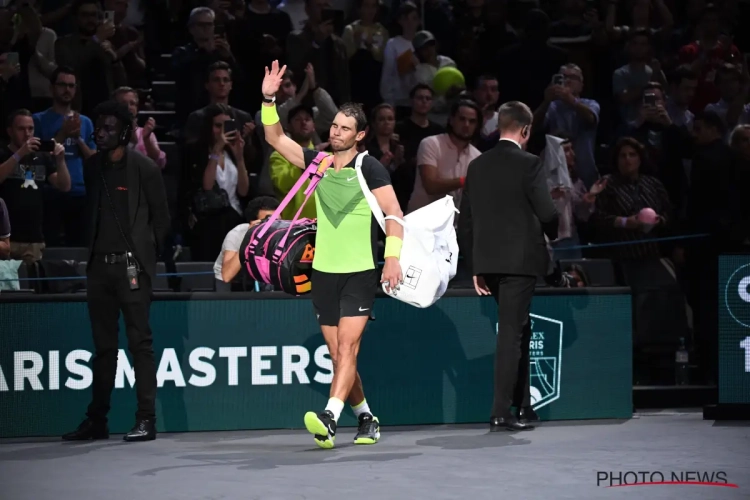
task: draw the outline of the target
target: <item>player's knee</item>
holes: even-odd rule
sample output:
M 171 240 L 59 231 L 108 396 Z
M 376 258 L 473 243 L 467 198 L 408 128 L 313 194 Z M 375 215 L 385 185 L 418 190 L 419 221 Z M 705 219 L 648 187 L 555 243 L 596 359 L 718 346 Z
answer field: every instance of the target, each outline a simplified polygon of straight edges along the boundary
M 358 342 L 348 341 L 343 341 L 339 340 L 338 345 L 337 354 L 336 356 L 339 362 L 344 362 L 349 361 L 356 358 L 358 350 Z

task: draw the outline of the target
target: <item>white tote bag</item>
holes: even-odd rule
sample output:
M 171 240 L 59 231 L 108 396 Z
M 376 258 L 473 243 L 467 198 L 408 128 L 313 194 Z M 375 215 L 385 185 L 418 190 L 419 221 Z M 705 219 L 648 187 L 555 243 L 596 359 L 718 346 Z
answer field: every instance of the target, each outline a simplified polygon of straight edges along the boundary
M 392 216 L 385 217 L 375 197 L 369 189 L 361 170 L 362 161 L 367 152 L 358 154 L 355 164 L 356 171 L 361 188 L 371 210 L 381 229 L 385 232 L 385 219 L 392 219 L 404 227 L 404 235 L 400 258 L 400 262 L 404 282 L 399 287 L 398 291 L 393 290 L 387 291 L 384 283 L 383 290 L 387 295 L 416 307 L 425 308 L 435 303 L 446 291 L 450 280 L 457 274 L 458 246 L 454 225 L 454 217 L 458 212 L 451 196 L 447 196 L 409 214 L 402 219 Z

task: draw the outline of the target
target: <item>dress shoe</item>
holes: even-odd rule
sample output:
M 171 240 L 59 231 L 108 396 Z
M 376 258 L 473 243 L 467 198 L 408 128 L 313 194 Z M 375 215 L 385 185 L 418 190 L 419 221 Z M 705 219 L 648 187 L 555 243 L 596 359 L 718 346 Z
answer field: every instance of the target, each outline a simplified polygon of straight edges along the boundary
M 79 425 L 77 429 L 62 436 L 62 439 L 68 441 L 81 441 L 90 440 L 109 439 L 109 431 L 106 423 L 94 421 L 90 419 L 86 419 Z
M 490 432 L 509 431 L 518 431 L 533 430 L 534 426 L 528 423 L 518 421 L 515 417 L 510 415 L 503 417 L 492 417 L 490 421 Z
M 124 436 L 123 440 L 130 442 L 147 441 L 156 439 L 156 429 L 154 420 L 147 420 L 138 420 L 132 430 Z
M 520 407 L 517 412 L 517 420 L 521 423 L 527 424 L 533 422 L 537 422 L 540 420 L 538 414 L 530 407 Z

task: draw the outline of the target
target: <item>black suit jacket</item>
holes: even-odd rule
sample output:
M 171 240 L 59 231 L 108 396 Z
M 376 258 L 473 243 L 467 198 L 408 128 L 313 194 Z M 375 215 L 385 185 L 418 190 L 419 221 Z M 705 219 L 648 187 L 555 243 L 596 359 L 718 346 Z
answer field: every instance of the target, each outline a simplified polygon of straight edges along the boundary
M 463 254 L 467 257 L 473 275 L 490 274 L 494 273 L 515 275 L 544 276 L 548 275 L 549 257 L 544 234 L 552 240 L 557 238 L 558 214 L 550 195 L 542 162 L 538 157 L 527 152 L 511 141 L 501 140 L 494 148 L 484 153 L 469 164 L 462 198 L 459 222 L 459 232 Z
M 170 227 L 170 215 L 161 171 L 152 160 L 132 149 L 127 149 L 126 154 L 126 168 L 128 195 L 128 207 L 129 219 L 123 228 L 127 233 L 128 243 L 141 267 L 150 277 L 153 284 L 155 278 L 157 260 L 162 251 L 164 242 Z M 89 259 L 90 263 L 98 224 L 100 196 L 107 196 L 103 191 L 101 176 L 102 160 L 102 153 L 97 153 L 85 161 L 84 168 L 84 176 L 87 198 L 87 209 L 90 216 Z

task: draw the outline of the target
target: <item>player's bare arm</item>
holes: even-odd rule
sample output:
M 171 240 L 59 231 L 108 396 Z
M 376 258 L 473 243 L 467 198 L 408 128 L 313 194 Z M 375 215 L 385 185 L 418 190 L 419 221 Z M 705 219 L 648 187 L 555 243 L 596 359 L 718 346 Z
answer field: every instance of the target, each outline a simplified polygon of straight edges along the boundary
M 265 76 L 262 85 L 263 102 L 261 112 L 261 119 L 263 123 L 266 141 L 273 148 L 283 157 L 292 164 L 302 169 L 306 168 L 302 147 L 284 134 L 276 109 L 275 97 L 281 85 L 286 68 L 286 64 L 280 68 L 278 61 L 274 60 L 270 69 L 265 67 Z
M 372 191 L 377 201 L 379 206 L 386 216 L 394 216 L 400 218 L 404 217 L 392 185 L 388 185 L 376 189 Z M 403 280 L 402 273 L 398 257 L 394 256 L 389 256 L 389 252 L 386 252 L 385 263 L 382 274 L 381 283 L 387 283 L 386 288 L 397 287 Z M 398 247 L 396 253 L 400 253 L 400 245 L 404 236 L 404 229 L 401 224 L 393 220 L 389 219 L 385 221 L 386 229 L 386 246 L 389 247 L 395 243 Z

